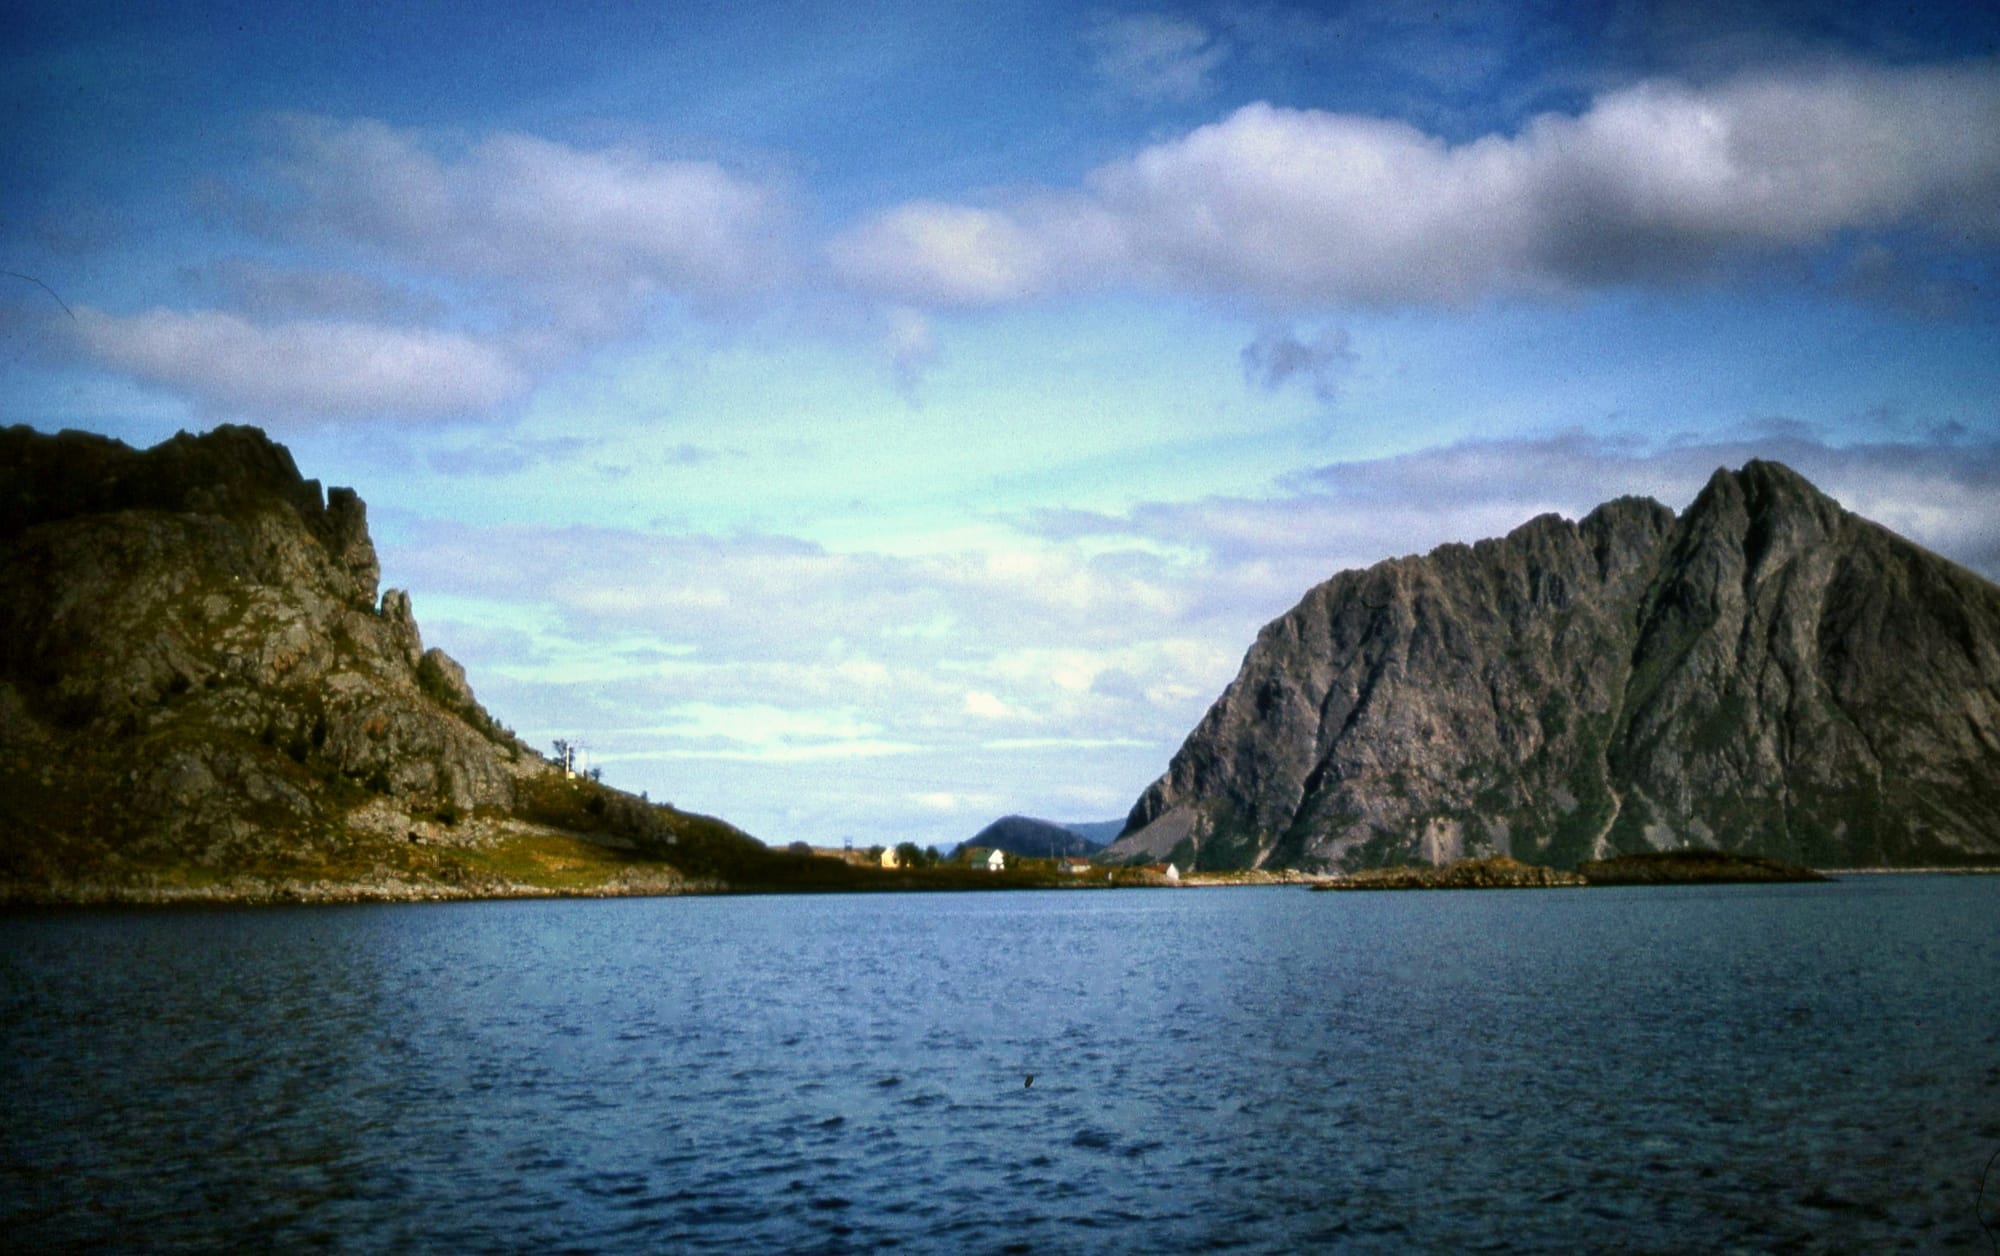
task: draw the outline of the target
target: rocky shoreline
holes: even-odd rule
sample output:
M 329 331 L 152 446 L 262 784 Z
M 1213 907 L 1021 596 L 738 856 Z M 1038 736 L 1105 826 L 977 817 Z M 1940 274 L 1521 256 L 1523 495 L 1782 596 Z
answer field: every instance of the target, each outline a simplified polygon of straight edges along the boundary
M 1894 875 L 2000 875 L 2000 865 L 1967 865 L 1963 866 L 1891 867 L 1876 866 L 1872 867 L 1829 868 L 1817 870 L 1824 876 L 1835 879 L 1853 876 Z
M 1461 861 L 1444 867 L 1401 867 L 1373 869 L 1314 883 L 1312 890 L 1343 891 L 1442 889 L 1510 889 L 1578 887 L 1588 884 L 1581 876 L 1562 870 L 1522 863 L 1504 856 L 1486 859 Z
M 1625 855 L 1583 863 L 1573 871 L 1522 863 L 1506 856 L 1461 861 L 1442 867 L 1419 866 L 1373 869 L 1315 882 L 1313 890 L 1507 889 L 1755 883 L 1799 883 L 1824 881 L 1830 878 L 1814 870 L 1758 856 L 1745 856 L 1705 850 L 1688 850 Z
M 1637 885 L 1752 883 L 1794 883 L 1823 881 L 1829 878 L 1816 871 L 1761 856 L 1730 854 L 1706 850 L 1683 850 L 1618 856 L 1579 864 L 1577 871 L 1589 884 L 1602 886 Z
M 736 883 L 713 877 L 688 877 L 668 868 L 626 866 L 590 883 L 544 884 L 488 874 L 436 879 L 392 873 L 360 878 L 239 875 L 197 884 L 159 877 L 129 881 L 65 880 L 50 882 L 0 882 L 0 908 L 232 906 L 435 902 L 572 898 L 653 897 L 864 889 L 873 892 L 950 892 L 954 890 L 1160 888 L 1166 884 L 1051 881 L 1045 885 L 989 882 L 820 886 Z M 1180 883 L 1184 887 L 1303 885 L 1312 890 L 1359 891 L 1569 888 L 1754 883 L 1798 883 L 1830 880 L 1828 874 L 1763 858 L 1696 851 L 1619 856 L 1569 870 L 1526 864 L 1505 856 L 1461 861 L 1450 865 L 1383 868 L 1332 876 L 1288 870 L 1195 875 Z M 1929 871 L 1971 875 L 2000 873 L 2000 868 L 1947 868 L 1926 870 L 1878 869 L 1873 872 Z
M 243 876 L 201 885 L 83 882 L 0 885 L 0 908 L 111 907 L 134 906 L 241 906 L 303 904 L 403 903 L 558 898 L 648 897 L 728 893 L 731 888 L 719 882 L 684 878 L 674 874 L 635 874 L 613 878 L 596 886 L 560 887 L 502 880 L 465 884 L 392 878 L 380 880 L 310 880 Z

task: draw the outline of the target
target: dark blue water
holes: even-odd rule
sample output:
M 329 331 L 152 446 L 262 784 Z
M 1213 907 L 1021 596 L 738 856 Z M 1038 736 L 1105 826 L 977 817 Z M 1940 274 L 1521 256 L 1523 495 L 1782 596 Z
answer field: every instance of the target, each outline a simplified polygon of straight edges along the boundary
M 1975 1207 L 1983 1167 L 2000 1146 L 2000 878 L 1871 877 L 1825 886 L 1349 895 L 1270 889 L 639 900 L 15 915 L 0 921 L 0 1231 L 6 1246 L 683 1249 L 1066 1251 L 1251 1250 L 1990 1250 Z

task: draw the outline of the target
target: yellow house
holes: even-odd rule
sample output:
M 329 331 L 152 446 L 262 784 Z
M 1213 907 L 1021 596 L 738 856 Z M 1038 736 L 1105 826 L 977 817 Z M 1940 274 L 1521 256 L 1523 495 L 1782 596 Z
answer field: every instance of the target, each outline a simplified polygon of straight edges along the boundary
M 880 860 L 881 867 L 888 869 L 895 869 L 900 867 L 896 852 L 893 848 L 884 847 Z

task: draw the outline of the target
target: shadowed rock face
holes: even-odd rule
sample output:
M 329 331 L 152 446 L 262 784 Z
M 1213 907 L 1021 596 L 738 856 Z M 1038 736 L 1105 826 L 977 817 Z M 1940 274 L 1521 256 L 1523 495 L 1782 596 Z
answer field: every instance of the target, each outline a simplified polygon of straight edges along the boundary
M 1174 858 L 1201 868 L 1280 867 L 1342 869 L 1498 855 L 1565 866 L 1613 854 L 1698 845 L 1820 866 L 1956 863 L 2000 857 L 2000 588 L 1848 512 L 1783 465 L 1754 461 L 1737 472 L 1719 471 L 1682 516 L 1648 500 L 1614 500 L 1575 524 L 1545 515 L 1500 538 L 1338 574 L 1261 632 L 1239 674 L 1135 807 L 1105 860 Z
M 52 871 L 114 873 L 176 852 L 217 869 L 256 863 L 263 856 L 349 842 L 358 825 L 400 842 L 413 818 L 509 808 L 519 779 L 547 768 L 480 708 L 455 661 L 423 645 L 404 592 L 377 593 L 379 567 L 359 497 L 301 478 L 288 452 L 253 429 L 224 427 L 198 438 L 184 434 L 143 453 L 104 438 L 68 432 L 54 438 L 19 427 L 0 431 L 0 821 L 0 874 L 35 881 Z

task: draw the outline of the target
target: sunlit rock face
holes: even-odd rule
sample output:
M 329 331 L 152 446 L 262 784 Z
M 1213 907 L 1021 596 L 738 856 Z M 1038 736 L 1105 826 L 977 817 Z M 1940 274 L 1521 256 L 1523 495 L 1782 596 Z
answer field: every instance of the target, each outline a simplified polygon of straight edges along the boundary
M 1171 858 L 1203 868 L 1278 867 L 1341 869 L 1497 855 L 1564 866 L 1620 852 L 1705 846 L 1819 866 L 1958 864 L 2000 858 L 2000 588 L 1846 510 L 1783 465 L 1753 461 L 1737 472 L 1719 471 L 1683 515 L 1640 498 L 1611 501 L 1576 523 L 1544 515 L 1505 536 L 1338 574 L 1261 632 L 1241 670 L 1137 805 L 1105 861 Z
M 178 861 L 231 870 L 375 837 L 404 842 L 414 826 L 512 807 L 518 781 L 548 768 L 481 709 L 456 662 L 424 647 L 405 592 L 378 593 L 379 566 L 359 497 L 301 477 L 287 451 L 252 428 L 224 427 L 199 437 L 182 435 L 144 452 L 79 432 L 50 437 L 19 426 L 0 432 L 0 760 L 9 857 L 14 875 L 34 880 L 54 866 L 115 874 L 121 865 Z

